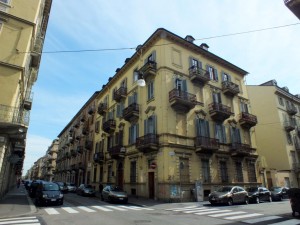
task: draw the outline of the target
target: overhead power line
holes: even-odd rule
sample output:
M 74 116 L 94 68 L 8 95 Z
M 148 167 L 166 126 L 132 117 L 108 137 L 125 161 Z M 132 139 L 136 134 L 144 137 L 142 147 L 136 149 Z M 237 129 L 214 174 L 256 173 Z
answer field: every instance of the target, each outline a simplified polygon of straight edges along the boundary
M 271 27 L 259 29 L 252 30 L 246 31 L 238 32 L 227 34 L 218 35 L 209 37 L 200 38 L 194 39 L 197 41 L 201 40 L 205 40 L 219 38 L 231 36 L 241 35 L 244 34 L 260 32 L 264 31 L 278 29 L 293 26 L 300 25 L 300 23 L 292 23 L 294 24 L 289 24 L 278 26 Z M 67 53 L 75 53 L 90 52 L 94 52 L 113 51 L 131 50 L 135 50 L 137 48 L 135 47 L 125 47 L 121 48 L 110 48 L 96 49 L 92 49 L 72 50 L 63 50 L 49 51 L 45 51 L 41 52 L 44 54 L 48 54 Z M 153 46 L 158 46 L 169 45 L 173 43 L 164 43 L 166 44 L 155 45 Z M 18 52 L 21 53 L 31 53 L 29 52 Z

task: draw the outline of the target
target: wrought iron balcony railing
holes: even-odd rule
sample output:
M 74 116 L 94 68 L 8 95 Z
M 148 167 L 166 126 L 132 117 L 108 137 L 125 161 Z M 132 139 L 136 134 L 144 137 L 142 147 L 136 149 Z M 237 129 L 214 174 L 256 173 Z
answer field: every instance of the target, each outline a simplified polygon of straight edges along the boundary
M 196 84 L 203 85 L 209 81 L 210 79 L 210 77 L 209 72 L 203 69 L 195 67 L 191 67 L 189 70 L 189 73 L 191 81 Z
M 212 153 L 218 150 L 220 147 L 218 139 L 206 137 L 201 136 L 197 136 L 195 139 L 196 152 L 203 152 Z
M 243 112 L 242 112 L 239 117 L 240 117 L 239 122 L 241 126 L 246 128 L 250 128 L 256 125 L 257 123 L 257 118 L 256 116 L 249 113 Z
M 214 120 L 223 121 L 226 119 L 228 119 L 233 113 L 231 112 L 231 108 L 227 106 L 220 103 L 214 103 L 216 102 L 209 104 L 209 112 L 211 116 Z
M 238 85 L 232 82 L 228 81 L 223 81 L 222 84 L 222 90 L 224 94 L 228 95 L 233 96 L 239 93 L 240 92 L 239 87 Z
M 171 103 L 171 107 L 175 110 L 179 112 L 187 113 L 188 112 L 193 108 L 194 108 L 197 102 L 196 97 L 196 95 L 183 91 L 180 90 L 175 88 L 169 92 L 169 102 Z
M 8 123 L 16 125 L 20 125 L 27 126 L 29 125 L 30 112 L 26 110 L 15 107 L 4 105 L 0 104 L 0 123 Z

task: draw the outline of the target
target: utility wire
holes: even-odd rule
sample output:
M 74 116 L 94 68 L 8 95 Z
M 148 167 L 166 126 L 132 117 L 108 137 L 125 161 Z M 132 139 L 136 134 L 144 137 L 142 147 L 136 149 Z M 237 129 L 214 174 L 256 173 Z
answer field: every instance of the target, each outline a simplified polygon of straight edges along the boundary
M 220 35 L 195 39 L 197 41 L 201 40 L 205 40 L 219 38 L 231 36 L 241 35 L 243 34 L 254 33 L 268 30 L 272 30 L 282 28 L 293 26 L 300 25 L 300 23 L 292 23 L 294 24 L 289 24 L 278 26 L 271 27 L 253 30 L 240 32 L 233 33 Z M 67 53 L 74 53 L 89 52 L 93 52 L 112 51 L 131 50 L 133 50 L 137 48 L 135 47 L 126 47 L 122 48 L 117 48 L 97 49 L 92 49 L 72 50 L 67 50 L 49 51 L 45 51 L 41 52 L 44 54 L 48 54 Z M 166 44 L 154 45 L 155 46 L 159 46 L 170 45 L 174 43 L 164 43 Z M 30 52 L 18 52 L 21 53 L 32 53 Z

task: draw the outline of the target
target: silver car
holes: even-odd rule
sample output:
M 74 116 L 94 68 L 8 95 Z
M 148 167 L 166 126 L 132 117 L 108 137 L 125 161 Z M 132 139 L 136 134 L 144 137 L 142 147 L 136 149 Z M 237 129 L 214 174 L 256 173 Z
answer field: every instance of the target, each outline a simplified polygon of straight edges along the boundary
M 107 186 L 103 189 L 101 194 L 101 198 L 103 201 L 116 202 L 120 202 L 127 203 L 128 201 L 128 197 L 127 192 L 123 191 L 120 187 L 116 186 L 112 186 L 111 185 Z
M 249 200 L 249 197 L 247 191 L 245 191 L 242 187 L 236 186 L 223 186 L 216 191 L 210 194 L 209 195 L 209 201 L 212 205 L 219 204 L 225 204 L 232 205 L 236 203 L 243 203 L 248 204 Z

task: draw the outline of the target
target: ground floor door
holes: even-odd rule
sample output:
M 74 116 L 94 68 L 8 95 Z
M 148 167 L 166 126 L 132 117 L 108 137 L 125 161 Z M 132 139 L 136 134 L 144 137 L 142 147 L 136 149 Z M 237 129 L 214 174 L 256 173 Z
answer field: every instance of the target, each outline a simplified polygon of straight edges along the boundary
M 150 199 L 154 199 L 155 195 L 155 191 L 154 178 L 154 172 L 149 172 L 148 175 L 148 183 L 149 197 Z
M 123 183 L 124 175 L 123 168 L 123 164 L 121 161 L 118 166 L 117 177 L 117 186 L 118 186 L 123 189 Z

